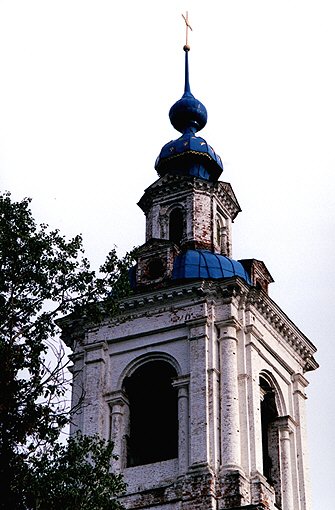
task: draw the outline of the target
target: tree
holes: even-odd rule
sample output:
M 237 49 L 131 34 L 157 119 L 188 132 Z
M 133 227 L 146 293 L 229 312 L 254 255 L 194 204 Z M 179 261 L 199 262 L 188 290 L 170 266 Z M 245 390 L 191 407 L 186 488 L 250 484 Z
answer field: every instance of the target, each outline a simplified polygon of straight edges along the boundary
M 26 502 L 28 508 L 39 510 L 71 510 L 75 509 L 86 510 L 117 510 L 123 508 L 113 495 L 122 493 L 126 489 L 121 475 L 110 475 L 110 461 L 112 455 L 113 443 L 99 439 L 97 436 L 85 437 L 78 435 L 70 437 L 67 446 L 57 443 L 52 451 L 48 450 L 33 459 L 26 485 L 28 488 Z
M 61 430 L 71 417 L 64 403 L 66 384 L 64 372 L 64 352 L 58 336 L 57 318 L 68 314 L 80 318 L 85 311 L 86 320 L 98 320 L 106 313 L 115 313 L 118 298 L 130 293 L 127 271 L 132 259 L 131 254 L 119 261 L 114 249 L 109 254 L 98 278 L 90 268 L 89 261 L 83 256 L 82 237 L 77 236 L 68 241 L 56 230 L 50 231 L 45 224 L 37 225 L 31 213 L 29 199 L 24 199 L 20 202 L 13 202 L 9 193 L 0 195 L 0 473 L 1 495 L 0 508 L 20 509 L 25 507 L 22 501 L 22 491 L 34 458 L 56 441 Z M 56 362 L 47 362 L 47 353 L 51 348 L 56 356 Z

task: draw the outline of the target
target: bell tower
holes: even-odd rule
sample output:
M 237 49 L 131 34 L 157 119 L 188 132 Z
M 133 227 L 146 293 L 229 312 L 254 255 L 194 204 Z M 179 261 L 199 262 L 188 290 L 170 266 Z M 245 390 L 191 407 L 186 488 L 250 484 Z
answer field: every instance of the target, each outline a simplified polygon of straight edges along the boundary
M 113 439 L 117 456 L 112 468 L 123 473 L 128 492 L 120 499 L 127 509 L 137 510 L 311 510 L 308 483 L 305 406 L 306 372 L 316 369 L 315 347 L 268 295 L 268 286 L 273 280 L 264 263 L 254 259 L 236 261 L 232 257 L 232 224 L 241 209 L 230 184 L 219 180 L 223 167 L 221 160 L 204 138 L 196 135 L 207 123 L 206 107 L 191 94 L 189 79 L 189 46 L 185 45 L 185 86 L 183 96 L 171 107 L 169 115 L 172 125 L 181 133 L 180 137 L 164 145 L 154 165 L 159 177 L 144 193 L 138 204 L 146 216 L 146 242 L 139 248 L 137 264 L 132 270 L 133 294 L 121 302 L 119 314 L 96 327 L 86 326 L 84 341 L 75 342 L 75 334 L 64 340 L 73 348 L 74 400 L 82 387 L 85 395 L 82 407 L 76 415 L 72 429 Z

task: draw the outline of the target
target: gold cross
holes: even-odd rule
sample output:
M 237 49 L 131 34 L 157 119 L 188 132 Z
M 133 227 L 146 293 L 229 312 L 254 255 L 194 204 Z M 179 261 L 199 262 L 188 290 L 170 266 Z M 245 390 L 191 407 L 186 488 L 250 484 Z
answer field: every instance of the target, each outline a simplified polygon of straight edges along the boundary
M 183 13 L 182 16 L 185 22 L 186 26 L 186 43 L 184 49 L 189 49 L 188 40 L 188 29 L 193 30 L 188 21 L 188 11 L 186 11 L 186 17 Z

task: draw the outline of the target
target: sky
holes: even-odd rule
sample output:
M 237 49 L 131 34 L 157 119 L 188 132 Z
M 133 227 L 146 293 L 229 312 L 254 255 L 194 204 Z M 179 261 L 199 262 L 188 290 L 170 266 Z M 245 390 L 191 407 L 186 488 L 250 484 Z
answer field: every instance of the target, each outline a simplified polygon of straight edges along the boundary
M 154 162 L 163 144 L 179 136 L 168 120 L 169 107 L 182 96 L 185 30 L 181 14 L 187 10 L 193 30 L 190 34 L 190 77 L 192 93 L 204 103 L 208 111 L 208 124 L 201 133 L 222 158 L 225 169 L 221 179 L 231 183 L 242 209 L 233 226 L 233 255 L 235 259 L 256 258 L 264 261 L 275 280 L 269 294 L 318 348 L 319 371 L 308 374 L 308 432 L 314 509 L 334 509 L 333 474 L 335 467 L 334 329 L 335 167 L 335 54 L 335 3 L 331 0 L 188 0 L 137 1 L 85 0 L 0 0 L 0 190 L 11 190 L 14 200 L 32 196 L 32 210 L 37 220 L 59 229 L 68 237 L 82 232 L 87 256 L 96 270 L 115 244 L 120 255 L 144 242 L 144 215 L 136 205 L 144 190 L 157 178 Z

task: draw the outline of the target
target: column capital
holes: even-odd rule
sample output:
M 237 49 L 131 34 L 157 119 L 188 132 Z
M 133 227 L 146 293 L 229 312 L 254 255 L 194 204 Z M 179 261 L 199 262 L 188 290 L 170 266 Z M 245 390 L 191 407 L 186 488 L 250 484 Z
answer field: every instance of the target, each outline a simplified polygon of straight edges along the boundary
M 210 324 L 208 318 L 206 317 L 201 317 L 203 318 L 193 319 L 185 322 L 188 328 L 189 334 L 189 340 L 197 340 L 201 338 L 208 337 L 208 328 Z
M 300 373 L 294 373 L 292 376 L 292 380 L 294 384 L 296 389 L 300 389 L 301 391 L 301 386 L 303 390 L 304 389 L 309 385 L 309 381 Z
M 262 340 L 264 336 L 257 327 L 253 324 L 249 324 L 245 326 L 245 332 L 248 334 L 250 334 L 258 340 Z
M 110 406 L 111 410 L 114 406 L 118 405 L 122 406 L 127 405 L 129 405 L 129 401 L 124 391 L 120 390 L 119 391 L 109 392 L 104 395 L 106 403 Z
M 227 339 L 232 339 L 237 340 L 237 335 L 236 337 L 237 332 L 241 330 L 242 326 L 238 320 L 238 319 L 234 317 L 230 317 L 229 319 L 218 321 L 214 324 L 219 328 L 219 341 L 221 341 Z
M 189 328 L 203 326 L 208 326 L 210 323 L 207 316 L 203 316 L 205 317 L 201 317 L 192 319 L 185 320 L 185 323 Z
M 94 363 L 105 363 L 106 351 L 108 350 L 108 346 L 106 342 L 100 342 L 96 343 L 90 344 L 84 347 L 85 357 L 85 363 L 86 365 Z
M 275 421 L 279 431 L 292 433 L 295 429 L 297 425 L 297 424 L 293 419 L 291 416 L 287 415 L 286 416 L 282 416 L 277 418 Z
M 179 389 L 182 388 L 186 388 L 189 386 L 190 380 L 190 375 L 188 374 L 186 375 L 184 375 L 174 378 L 172 382 L 172 386 Z

